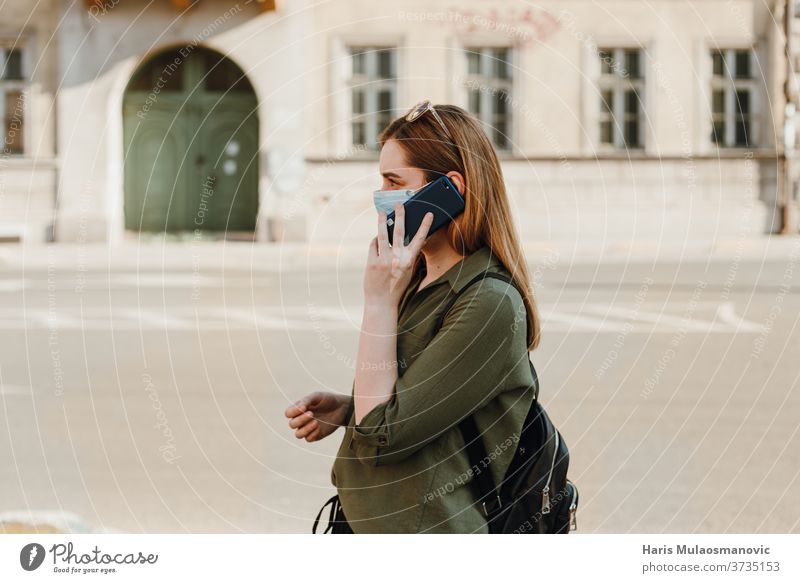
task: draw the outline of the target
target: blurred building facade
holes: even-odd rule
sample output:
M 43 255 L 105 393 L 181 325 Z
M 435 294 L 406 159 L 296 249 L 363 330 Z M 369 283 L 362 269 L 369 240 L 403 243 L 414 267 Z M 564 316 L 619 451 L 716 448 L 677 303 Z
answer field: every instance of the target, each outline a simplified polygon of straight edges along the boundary
M 481 118 L 500 155 L 519 231 L 526 242 L 560 239 L 639 240 L 754 237 L 781 229 L 781 195 L 792 201 L 795 188 L 780 191 L 784 138 L 786 60 L 782 0 L 720 0 L 631 2 L 624 0 L 553 0 L 531 4 L 523 0 L 401 1 L 344 0 L 340 1 L 132 0 L 7 0 L 0 9 L 0 109 L 4 114 L 4 150 L 0 165 L 0 239 L 25 241 L 112 242 L 164 234 L 320 242 L 364 239 L 375 230 L 371 191 L 381 186 L 375 138 L 382 127 L 421 99 L 458 104 Z

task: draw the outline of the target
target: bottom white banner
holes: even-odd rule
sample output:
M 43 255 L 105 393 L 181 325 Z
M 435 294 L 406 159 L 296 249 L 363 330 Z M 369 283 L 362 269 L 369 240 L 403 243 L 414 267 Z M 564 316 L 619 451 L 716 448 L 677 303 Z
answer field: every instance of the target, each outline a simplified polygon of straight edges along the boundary
M 436 579 L 454 581 L 495 581 L 503 577 L 527 580 L 588 581 L 613 577 L 613 581 L 687 580 L 767 582 L 800 581 L 800 535 L 577 534 L 539 537 L 472 535 L 362 535 L 354 537 L 262 534 L 133 535 L 129 534 L 35 535 L 0 535 L 0 582 L 61 580 L 146 581 L 176 581 L 195 576 L 200 580 L 252 581 L 293 580 L 318 578 L 326 583 L 344 581 L 408 582 L 410 576 L 422 583 Z

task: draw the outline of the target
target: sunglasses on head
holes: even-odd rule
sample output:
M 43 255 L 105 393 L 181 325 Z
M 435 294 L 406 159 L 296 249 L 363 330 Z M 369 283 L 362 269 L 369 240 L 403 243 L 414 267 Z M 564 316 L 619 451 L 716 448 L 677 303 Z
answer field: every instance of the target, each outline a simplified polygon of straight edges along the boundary
M 451 142 L 455 145 L 455 141 L 441 118 L 431 102 L 430 99 L 425 99 L 417 104 L 409 111 L 405 117 L 406 122 L 413 122 L 430 110 L 436 120 L 447 135 Z

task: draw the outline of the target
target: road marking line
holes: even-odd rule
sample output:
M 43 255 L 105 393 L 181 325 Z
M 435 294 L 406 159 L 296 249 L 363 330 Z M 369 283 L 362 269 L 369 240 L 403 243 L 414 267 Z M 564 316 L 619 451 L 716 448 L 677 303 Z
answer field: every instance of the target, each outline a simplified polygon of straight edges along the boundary
M 611 314 L 632 321 L 643 321 L 653 323 L 657 325 L 671 325 L 677 327 L 677 329 L 693 330 L 698 332 L 717 331 L 730 331 L 728 328 L 720 326 L 713 322 L 699 319 L 691 316 L 687 317 L 681 317 L 660 313 L 649 312 L 644 310 L 637 310 L 629 308 L 618 308 L 611 306 L 605 307 L 605 313 Z
M 612 320 L 603 320 L 596 318 L 574 314 L 568 314 L 552 311 L 542 310 L 543 317 L 543 327 L 547 327 L 550 321 L 568 325 L 565 330 L 575 327 L 593 331 L 612 332 L 617 332 L 625 330 L 624 325 Z
M 733 302 L 725 302 L 717 308 L 717 315 L 720 320 L 734 327 L 737 331 L 760 332 L 764 331 L 764 327 L 751 321 L 746 320 L 735 313 L 735 307 Z
M 0 394 L 5 395 L 31 395 L 32 391 L 31 387 L 15 385 L 4 385 L 0 387 Z

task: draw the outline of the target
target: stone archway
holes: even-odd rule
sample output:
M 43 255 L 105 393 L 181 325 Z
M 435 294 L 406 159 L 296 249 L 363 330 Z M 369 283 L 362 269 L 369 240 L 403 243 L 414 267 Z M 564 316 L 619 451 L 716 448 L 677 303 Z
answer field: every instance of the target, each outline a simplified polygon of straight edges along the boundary
M 163 51 L 150 58 L 133 73 L 123 98 L 124 196 L 125 228 L 132 231 L 170 232 L 193 231 L 254 232 L 258 212 L 258 101 L 252 86 L 241 68 L 220 53 L 203 47 L 184 46 Z

